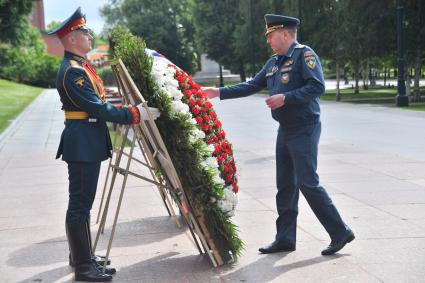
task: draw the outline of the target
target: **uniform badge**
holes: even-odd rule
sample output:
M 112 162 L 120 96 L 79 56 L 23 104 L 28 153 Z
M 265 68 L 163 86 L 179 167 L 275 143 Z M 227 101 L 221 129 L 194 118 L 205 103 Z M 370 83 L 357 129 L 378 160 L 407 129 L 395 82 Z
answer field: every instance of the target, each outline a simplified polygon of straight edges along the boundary
M 75 79 L 74 82 L 78 87 L 83 88 L 84 86 L 85 81 L 83 77 L 79 77 Z
M 314 69 L 317 63 L 316 60 L 317 59 L 313 56 L 308 56 L 310 57 L 305 57 L 305 62 L 307 66 L 311 69 Z
M 294 60 L 290 59 L 284 63 L 284 66 L 289 66 L 293 64 L 293 61 Z
M 275 73 L 278 69 L 278 67 L 276 65 L 274 66 L 273 67 L 271 70 L 272 73 Z
M 283 84 L 287 84 L 289 81 L 289 73 L 284 73 L 283 75 L 282 73 L 281 81 Z
M 305 52 L 304 53 L 304 57 L 307 57 L 314 56 L 314 53 L 311 51 L 307 51 Z

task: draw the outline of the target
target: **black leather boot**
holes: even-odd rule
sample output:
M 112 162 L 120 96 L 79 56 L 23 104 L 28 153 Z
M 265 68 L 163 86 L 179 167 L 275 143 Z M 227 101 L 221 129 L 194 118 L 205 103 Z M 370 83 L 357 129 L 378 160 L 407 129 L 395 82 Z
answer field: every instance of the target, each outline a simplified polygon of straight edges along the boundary
M 71 258 L 74 260 L 75 268 L 75 280 L 78 281 L 94 282 L 111 281 L 113 276 L 106 274 L 102 273 L 97 267 L 95 262 L 91 259 L 91 253 L 89 241 L 89 237 L 86 223 L 82 224 L 74 225 L 66 225 L 67 236 L 71 254 Z
M 88 237 L 89 235 L 89 240 L 91 256 L 92 259 L 95 263 L 99 270 L 103 271 L 104 262 L 105 264 L 106 257 L 94 255 L 92 246 L 92 242 L 90 224 L 90 220 L 89 218 L 86 222 L 86 226 Z M 105 269 L 105 273 L 111 275 L 112 275 L 116 273 L 116 269 L 111 267 L 106 267 Z M 110 260 L 108 258 L 108 261 L 107 265 L 110 264 Z
M 103 267 L 104 263 L 105 263 L 106 257 L 105 256 L 95 255 L 94 255 L 92 251 L 92 259 L 96 261 L 97 264 Z M 89 242 L 92 243 L 91 236 L 90 223 L 90 217 L 87 221 L 89 231 L 90 231 L 88 235 L 89 235 Z M 74 263 L 70 253 L 69 255 L 69 265 L 73 267 L 74 267 Z M 111 262 L 108 258 L 107 265 L 110 265 L 111 263 Z M 114 273 L 104 272 L 108 274 L 113 274 L 117 271 L 112 272 Z M 92 250 L 92 244 L 91 245 L 91 252 Z M 113 269 L 112 267 L 111 269 Z

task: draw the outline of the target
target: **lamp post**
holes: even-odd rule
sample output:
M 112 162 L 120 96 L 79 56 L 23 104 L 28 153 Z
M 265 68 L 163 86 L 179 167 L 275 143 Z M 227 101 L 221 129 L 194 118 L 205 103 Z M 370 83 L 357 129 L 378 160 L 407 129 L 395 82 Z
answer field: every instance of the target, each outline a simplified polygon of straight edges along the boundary
M 397 39 L 398 61 L 398 77 L 397 88 L 396 105 L 401 107 L 402 106 L 407 106 L 409 105 L 405 87 L 405 81 L 404 74 L 405 76 L 404 67 L 405 48 L 404 45 L 404 23 L 403 25 L 404 17 L 404 5 L 403 0 L 397 0 Z

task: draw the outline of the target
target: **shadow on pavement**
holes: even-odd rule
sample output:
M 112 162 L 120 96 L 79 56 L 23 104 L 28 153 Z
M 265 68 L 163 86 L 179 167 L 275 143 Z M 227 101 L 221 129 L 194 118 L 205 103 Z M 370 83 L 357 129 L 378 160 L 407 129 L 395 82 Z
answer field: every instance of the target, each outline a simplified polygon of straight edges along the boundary
M 269 282 L 292 270 L 309 266 L 336 259 L 345 256 L 340 254 L 326 257 L 320 256 L 287 264 L 282 264 L 276 265 L 276 263 L 284 258 L 288 253 L 279 253 L 261 256 L 260 259 L 232 272 L 219 276 L 225 282 Z
M 117 226 L 114 239 L 112 246 L 112 250 L 116 247 L 127 247 L 143 245 L 156 242 L 182 234 L 186 229 L 185 225 L 182 229 L 177 228 L 173 219 L 167 216 L 145 218 L 128 222 L 118 223 Z M 68 256 L 68 248 L 65 235 L 64 236 L 50 239 L 38 243 L 34 243 L 12 253 L 7 261 L 7 265 L 18 267 L 27 267 L 40 266 L 63 262 L 67 262 Z M 98 250 L 106 249 L 107 244 L 111 230 L 109 226 L 100 237 Z M 92 239 L 94 242 L 97 232 L 97 226 L 92 228 Z

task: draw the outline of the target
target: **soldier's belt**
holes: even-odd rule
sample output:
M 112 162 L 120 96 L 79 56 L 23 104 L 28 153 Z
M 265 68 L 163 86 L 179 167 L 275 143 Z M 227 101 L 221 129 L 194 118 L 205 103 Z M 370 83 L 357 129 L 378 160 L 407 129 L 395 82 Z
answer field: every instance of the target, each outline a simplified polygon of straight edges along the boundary
M 97 119 L 95 118 L 89 118 L 89 117 L 88 113 L 81 111 L 64 111 L 65 115 L 65 119 L 70 120 L 82 120 L 90 122 L 97 122 Z

